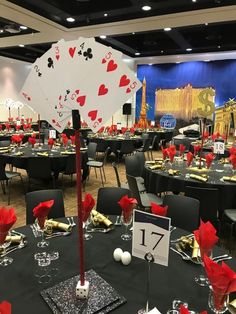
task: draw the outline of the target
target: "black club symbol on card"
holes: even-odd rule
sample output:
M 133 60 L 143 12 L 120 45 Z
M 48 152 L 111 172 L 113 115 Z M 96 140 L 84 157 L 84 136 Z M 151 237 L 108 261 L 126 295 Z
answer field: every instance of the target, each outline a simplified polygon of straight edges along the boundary
M 51 67 L 54 68 L 53 63 L 53 59 L 52 58 L 48 58 L 48 67 L 51 68 Z
M 87 51 L 84 52 L 83 55 L 84 56 L 86 61 L 89 59 L 92 59 L 93 58 L 92 49 L 90 48 L 88 48 Z

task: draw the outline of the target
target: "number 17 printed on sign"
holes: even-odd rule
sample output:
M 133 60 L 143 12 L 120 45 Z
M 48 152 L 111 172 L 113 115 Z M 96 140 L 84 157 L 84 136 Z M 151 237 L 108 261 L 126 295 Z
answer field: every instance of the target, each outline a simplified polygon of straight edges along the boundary
M 143 212 L 138 210 L 134 210 L 133 231 L 132 255 L 142 259 L 166 266 L 168 266 L 169 248 L 170 230 L 170 218 L 165 217 Z

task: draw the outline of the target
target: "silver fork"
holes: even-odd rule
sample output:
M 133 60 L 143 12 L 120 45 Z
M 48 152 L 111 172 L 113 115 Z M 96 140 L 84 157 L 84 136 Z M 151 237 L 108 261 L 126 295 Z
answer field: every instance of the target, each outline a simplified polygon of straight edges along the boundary
M 71 226 L 73 226 L 71 227 L 76 226 L 76 224 L 74 220 L 74 217 L 70 217 L 71 221 Z
M 72 227 L 72 225 L 71 221 L 69 217 L 67 217 L 67 220 L 70 226 Z

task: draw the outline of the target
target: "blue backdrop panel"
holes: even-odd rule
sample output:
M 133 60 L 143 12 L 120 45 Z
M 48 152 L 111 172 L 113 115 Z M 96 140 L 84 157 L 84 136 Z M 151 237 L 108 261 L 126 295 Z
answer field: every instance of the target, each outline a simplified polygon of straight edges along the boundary
M 225 60 L 221 61 L 202 62 L 200 61 L 194 62 L 187 62 L 176 64 L 143 65 L 138 65 L 137 72 L 137 76 L 141 82 L 145 76 L 147 84 L 147 104 L 151 107 L 148 112 L 148 120 L 154 120 L 155 116 L 155 90 L 161 88 L 163 89 L 168 88 L 175 88 L 182 87 L 190 83 L 194 88 L 213 87 L 216 91 L 215 103 L 217 107 L 222 105 L 231 98 L 236 98 L 236 60 Z M 142 88 L 137 92 L 136 101 L 136 117 L 139 117 L 142 93 Z

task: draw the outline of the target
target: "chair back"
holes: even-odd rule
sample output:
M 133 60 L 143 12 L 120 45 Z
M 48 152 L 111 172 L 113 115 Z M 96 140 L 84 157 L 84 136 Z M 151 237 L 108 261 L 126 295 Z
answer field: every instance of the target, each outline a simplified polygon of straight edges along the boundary
M 143 176 L 145 165 L 145 160 L 146 160 L 144 152 L 138 152 L 137 151 L 136 156 L 138 159 L 138 161 L 140 169 L 140 176 Z
M 148 139 L 149 138 L 149 134 L 147 133 L 142 133 L 141 136 L 142 139 Z
M 168 205 L 167 216 L 171 218 L 171 225 L 184 229 L 190 232 L 192 232 L 197 229 L 198 229 L 199 225 L 199 208 L 200 204 L 199 201 L 193 198 L 184 196 L 182 195 L 165 195 L 163 199 L 163 204 L 164 206 Z
M 210 221 L 217 229 L 218 225 L 218 214 L 220 209 L 219 204 L 219 190 L 214 188 L 203 188 L 190 186 L 186 186 L 185 189 L 185 195 L 196 199 L 199 200 L 200 204 L 200 216 L 201 220 L 205 222 Z
M 103 187 L 105 188 L 101 188 L 98 190 L 97 203 L 96 210 L 100 212 L 101 213 L 111 215 L 121 215 L 121 208 L 118 202 L 124 195 L 128 195 L 128 197 L 131 197 L 131 191 L 128 189 L 117 187 Z
M 48 218 L 54 218 L 65 217 L 65 212 L 63 196 L 62 190 L 56 189 L 52 189 L 50 190 L 42 190 L 26 193 L 25 199 L 26 203 L 26 224 L 30 224 L 34 222 L 35 221 L 35 217 L 33 215 L 33 209 L 41 202 L 42 202 L 54 199 L 54 204 L 51 209 L 49 213 Z
M 96 152 L 99 152 L 104 153 L 107 147 L 106 141 L 103 139 L 97 139 L 96 141 L 97 145 Z
M 6 147 L 10 146 L 11 141 L 9 140 L 3 140 L 1 141 L 0 142 L 0 147 Z
M 117 166 L 117 165 L 114 161 L 112 164 L 113 169 L 114 169 L 117 182 L 117 186 L 120 187 L 121 187 L 121 184 L 118 171 Z
M 87 150 L 88 158 L 90 159 L 94 159 L 95 161 L 96 155 L 97 143 L 93 142 L 89 142 Z
M 152 142 L 152 140 L 148 138 L 144 140 L 144 143 L 142 149 L 143 152 L 146 152 L 150 150 L 150 146 Z
M 74 154 L 70 155 L 68 155 L 66 162 L 66 166 L 64 172 L 63 170 L 63 174 L 70 175 L 76 173 L 76 155 Z
M 134 149 L 135 149 L 134 145 L 134 141 L 132 140 L 123 140 L 121 144 L 120 153 L 126 154 L 130 154 L 133 153 Z
M 138 206 L 142 208 L 144 207 L 143 204 L 140 193 L 138 188 L 138 184 L 136 178 L 133 176 L 127 174 L 126 176 L 127 178 L 129 188 L 132 194 L 132 198 L 133 197 L 137 200 L 138 204 Z M 144 192 L 143 194 L 145 194 Z
M 29 157 L 27 163 L 27 169 L 28 177 L 31 178 L 35 179 L 48 180 L 52 179 L 51 163 L 49 158 L 47 157 Z
M 140 157 L 138 157 L 137 153 L 133 155 L 125 157 L 125 163 L 126 175 L 129 175 L 135 177 L 140 177 L 143 171 L 143 168 L 141 166 L 141 161 Z

